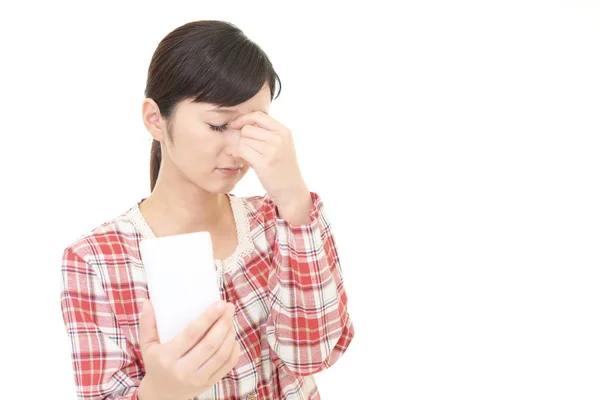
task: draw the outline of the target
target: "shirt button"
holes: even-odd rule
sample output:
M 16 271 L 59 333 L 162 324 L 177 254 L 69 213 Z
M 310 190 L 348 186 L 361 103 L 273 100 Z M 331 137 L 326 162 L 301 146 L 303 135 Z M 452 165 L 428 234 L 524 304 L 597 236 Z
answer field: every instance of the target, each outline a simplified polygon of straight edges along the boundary
M 256 394 L 251 394 L 247 396 L 247 400 L 255 400 L 257 398 Z

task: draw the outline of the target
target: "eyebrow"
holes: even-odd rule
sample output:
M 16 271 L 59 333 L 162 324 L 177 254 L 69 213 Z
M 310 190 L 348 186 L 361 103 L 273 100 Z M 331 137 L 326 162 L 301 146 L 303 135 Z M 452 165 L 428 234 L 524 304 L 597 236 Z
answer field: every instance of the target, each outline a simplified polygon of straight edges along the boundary
M 210 111 L 208 112 L 225 113 L 234 113 L 238 112 L 238 110 L 224 109 L 218 108 L 214 108 L 207 111 Z M 262 110 L 252 110 L 251 112 L 257 111 L 261 111 L 265 113 L 265 114 L 269 114 L 267 112 L 261 109 Z

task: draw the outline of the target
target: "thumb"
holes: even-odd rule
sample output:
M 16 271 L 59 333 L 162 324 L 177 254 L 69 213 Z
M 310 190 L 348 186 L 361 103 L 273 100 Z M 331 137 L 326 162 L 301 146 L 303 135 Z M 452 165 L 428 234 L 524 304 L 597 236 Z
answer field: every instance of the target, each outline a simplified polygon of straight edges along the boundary
M 139 326 L 140 332 L 140 347 L 142 352 L 145 353 L 151 345 L 160 344 L 160 342 L 156 325 L 154 310 L 151 301 L 146 298 L 143 303 L 142 313 L 141 313 Z

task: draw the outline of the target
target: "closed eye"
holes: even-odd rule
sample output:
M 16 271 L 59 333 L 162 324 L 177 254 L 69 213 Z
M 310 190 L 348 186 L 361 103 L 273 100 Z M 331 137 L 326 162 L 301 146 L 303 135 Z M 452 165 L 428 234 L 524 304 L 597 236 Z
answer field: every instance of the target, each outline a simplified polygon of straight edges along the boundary
M 209 124 L 211 130 L 221 132 L 227 129 L 227 124 L 220 126 L 216 126 Z

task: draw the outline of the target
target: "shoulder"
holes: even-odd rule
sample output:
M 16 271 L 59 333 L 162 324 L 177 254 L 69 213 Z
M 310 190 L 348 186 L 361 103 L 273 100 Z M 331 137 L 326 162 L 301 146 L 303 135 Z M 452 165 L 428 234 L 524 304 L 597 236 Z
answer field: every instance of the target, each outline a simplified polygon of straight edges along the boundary
M 82 234 L 64 249 L 64 255 L 77 257 L 88 263 L 101 259 L 105 262 L 112 259 L 121 258 L 125 254 L 136 251 L 140 239 L 140 235 L 129 216 L 132 208 L 113 218 L 102 223 Z

